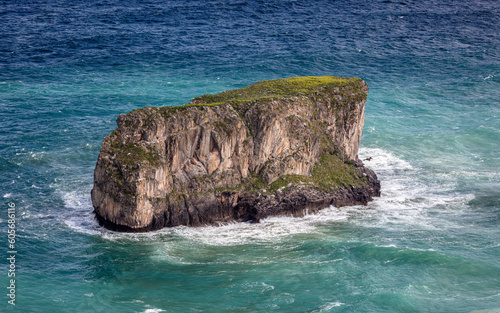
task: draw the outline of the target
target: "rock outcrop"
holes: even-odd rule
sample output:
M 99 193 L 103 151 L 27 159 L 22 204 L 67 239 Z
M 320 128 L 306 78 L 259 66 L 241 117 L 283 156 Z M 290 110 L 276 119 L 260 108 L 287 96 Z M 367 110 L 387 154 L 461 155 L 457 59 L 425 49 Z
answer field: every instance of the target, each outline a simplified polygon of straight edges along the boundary
M 177 107 L 148 107 L 120 115 L 117 120 L 118 128 L 104 139 L 95 170 L 92 200 L 96 217 L 102 225 L 113 230 L 138 232 L 179 225 L 193 226 L 233 221 L 256 221 L 269 215 L 292 215 L 297 216 L 333 205 L 338 206 L 365 204 L 380 193 L 380 184 L 374 172 L 364 167 L 357 156 L 364 120 L 364 108 L 368 90 L 366 83 L 360 79 L 327 76 L 295 78 L 260 82 L 245 88 L 196 98 L 186 105 Z

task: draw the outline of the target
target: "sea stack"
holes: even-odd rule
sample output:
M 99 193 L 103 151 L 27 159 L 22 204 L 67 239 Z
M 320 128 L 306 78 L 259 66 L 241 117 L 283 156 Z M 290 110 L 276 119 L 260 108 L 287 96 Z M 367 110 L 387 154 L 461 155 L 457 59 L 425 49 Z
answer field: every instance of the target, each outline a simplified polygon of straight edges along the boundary
M 244 88 L 195 98 L 189 104 L 175 107 L 147 107 L 119 115 L 116 129 L 104 139 L 94 174 L 94 185 L 91 195 L 96 217 L 101 225 L 116 231 L 141 232 L 179 225 L 196 226 L 236 221 L 245 222 L 256 222 L 268 216 L 285 215 L 299 216 L 330 206 L 364 205 L 380 194 L 380 183 L 373 171 L 363 166 L 357 155 L 363 127 L 368 87 L 362 79 L 327 76 L 323 77 L 301 77 L 259 82 Z

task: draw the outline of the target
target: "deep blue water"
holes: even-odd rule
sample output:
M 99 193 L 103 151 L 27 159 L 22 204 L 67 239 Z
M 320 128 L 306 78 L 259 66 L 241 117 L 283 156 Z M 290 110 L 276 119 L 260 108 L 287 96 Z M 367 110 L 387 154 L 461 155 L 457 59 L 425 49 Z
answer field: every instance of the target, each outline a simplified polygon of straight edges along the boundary
M 48 1 L 0 1 L 0 179 L 1 185 L 0 242 L 1 312 L 467 312 L 500 309 L 500 3 L 496 1 L 355 1 Z M 181 105 L 198 95 L 242 87 L 260 80 L 313 75 L 357 76 L 365 79 L 370 87 L 360 157 L 379 174 L 384 194 L 366 207 L 330 208 L 303 218 L 269 218 L 258 224 L 241 224 L 196 228 L 178 227 L 145 234 L 120 234 L 101 229 L 93 218 L 90 197 L 94 168 L 103 138 L 116 127 L 116 116 L 140 107 Z M 16 306 L 8 305 L 8 203 L 16 204 Z

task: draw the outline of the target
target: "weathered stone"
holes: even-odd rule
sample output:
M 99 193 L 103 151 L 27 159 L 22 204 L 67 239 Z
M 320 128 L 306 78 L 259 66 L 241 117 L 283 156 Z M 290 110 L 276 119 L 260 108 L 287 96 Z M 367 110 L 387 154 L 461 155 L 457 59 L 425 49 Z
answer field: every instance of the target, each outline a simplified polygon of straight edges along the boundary
M 196 98 L 189 104 L 181 107 L 143 108 L 118 116 L 117 129 L 105 137 L 95 170 L 92 201 L 97 219 L 103 226 L 120 231 L 146 231 L 170 226 L 183 225 L 192 226 L 232 221 L 256 221 L 270 215 L 301 215 L 306 211 L 313 212 L 330 205 L 338 206 L 364 204 L 380 194 L 380 184 L 374 172 L 364 167 L 357 156 L 364 120 L 364 109 L 368 88 L 363 80 L 352 78 L 324 77 L 305 77 L 261 82 L 245 88 Z

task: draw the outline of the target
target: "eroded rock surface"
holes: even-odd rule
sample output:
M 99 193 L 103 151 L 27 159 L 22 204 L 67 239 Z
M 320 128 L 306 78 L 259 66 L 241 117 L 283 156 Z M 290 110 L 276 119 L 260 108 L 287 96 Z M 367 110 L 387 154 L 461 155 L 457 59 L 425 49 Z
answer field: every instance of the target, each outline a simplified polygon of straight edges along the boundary
M 103 226 L 120 231 L 147 231 L 169 226 L 186 225 L 192 226 L 232 221 L 256 221 L 270 215 L 301 215 L 306 211 L 313 212 L 331 205 L 339 206 L 365 204 L 380 193 L 380 184 L 374 172 L 364 167 L 357 156 L 364 120 L 364 108 L 368 90 L 366 83 L 360 79 L 332 77 L 295 78 L 260 82 L 245 88 L 196 98 L 187 105 L 178 107 L 148 107 L 120 115 L 117 120 L 118 128 L 105 137 L 95 170 L 92 201 L 97 219 Z

